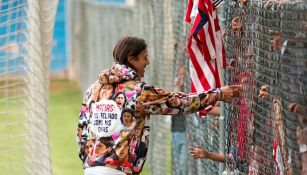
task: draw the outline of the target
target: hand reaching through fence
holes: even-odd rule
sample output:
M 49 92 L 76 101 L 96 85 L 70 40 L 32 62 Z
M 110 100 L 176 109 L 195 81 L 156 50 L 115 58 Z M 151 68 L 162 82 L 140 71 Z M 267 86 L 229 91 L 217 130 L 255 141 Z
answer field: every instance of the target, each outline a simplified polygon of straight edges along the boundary
M 189 147 L 189 151 L 192 157 L 195 158 L 206 158 L 211 160 L 220 162 L 224 163 L 225 161 L 225 155 L 221 153 L 213 153 L 209 152 L 204 148 L 200 146 L 197 146 L 193 147 Z
M 236 62 L 235 59 L 231 59 L 228 66 L 229 72 L 231 77 L 233 77 L 235 73 L 235 66 Z
M 259 97 L 263 98 L 267 98 L 268 94 L 268 86 L 266 85 L 262 85 L 264 86 L 261 86 L 258 96 Z
M 222 92 L 220 95 L 219 99 L 220 101 L 229 102 L 227 103 L 231 102 L 234 97 L 239 97 L 241 95 L 242 91 L 242 85 L 228 85 L 230 86 L 225 86 L 220 88 Z
M 242 85 L 228 85 L 230 86 L 226 86 L 219 88 L 221 89 L 217 89 L 217 93 L 208 93 L 207 96 L 200 101 L 202 107 L 203 106 L 210 106 L 210 104 L 215 104 L 215 102 L 219 101 L 223 101 L 229 103 L 231 102 L 234 97 L 238 97 L 241 95 L 242 91 Z M 211 110 L 213 107 L 212 105 L 211 108 L 208 110 L 207 111 Z
M 269 30 L 269 34 L 274 37 L 273 38 L 271 41 L 271 44 L 274 50 L 275 51 L 279 51 L 277 50 L 281 49 L 282 45 L 282 33 L 279 31 L 273 30 Z
M 231 26 L 234 32 L 235 30 L 235 32 L 241 30 L 242 25 L 241 22 L 240 18 L 237 16 L 238 17 L 234 17 L 231 22 Z

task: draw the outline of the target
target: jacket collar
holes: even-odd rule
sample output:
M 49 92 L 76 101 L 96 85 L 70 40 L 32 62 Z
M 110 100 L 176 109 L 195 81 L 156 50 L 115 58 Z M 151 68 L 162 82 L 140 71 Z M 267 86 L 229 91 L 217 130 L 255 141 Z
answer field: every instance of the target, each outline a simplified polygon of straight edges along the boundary
M 111 84 L 122 83 L 122 82 L 134 80 L 135 81 L 140 81 L 140 78 L 135 71 L 131 68 L 125 65 L 117 63 L 114 63 L 112 67 L 108 69 L 106 69 L 100 72 L 99 77 L 99 82 L 102 84 Z

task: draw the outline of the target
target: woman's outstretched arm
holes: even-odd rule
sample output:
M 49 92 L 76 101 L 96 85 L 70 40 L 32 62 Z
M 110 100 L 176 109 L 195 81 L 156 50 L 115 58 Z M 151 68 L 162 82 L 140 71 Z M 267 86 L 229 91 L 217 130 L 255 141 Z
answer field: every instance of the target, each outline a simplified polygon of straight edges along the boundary
M 161 88 L 153 86 L 149 86 L 145 85 L 139 96 L 136 98 L 135 102 L 136 112 L 142 112 L 150 114 L 171 115 L 182 115 L 196 112 L 203 109 L 210 111 L 214 106 L 217 101 L 221 101 L 230 102 L 235 97 L 239 96 L 242 89 L 240 85 L 235 85 L 227 86 L 220 88 L 213 89 L 200 93 L 186 93 L 180 92 L 176 93 L 172 92 L 168 92 Z

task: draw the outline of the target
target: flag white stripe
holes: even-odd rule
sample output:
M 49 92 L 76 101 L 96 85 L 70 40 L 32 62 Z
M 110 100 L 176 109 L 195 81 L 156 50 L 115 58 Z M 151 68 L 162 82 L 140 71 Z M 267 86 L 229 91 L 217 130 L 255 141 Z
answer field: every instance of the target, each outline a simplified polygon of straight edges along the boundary
M 215 11 L 212 12 L 213 18 L 209 13 L 208 15 L 210 20 L 209 20 L 211 24 L 212 27 L 211 27 L 213 34 L 213 38 L 211 38 L 210 43 L 211 41 L 211 46 L 212 44 L 211 40 L 212 42 L 212 40 L 215 41 L 215 45 L 216 45 L 216 40 L 217 42 L 215 31 L 216 33 L 215 24 L 215 19 L 213 19 L 217 17 L 216 16 Z M 217 58 L 217 53 L 216 46 L 214 50 L 214 47 L 213 50 L 215 54 L 214 60 L 215 59 Z M 209 31 L 207 28 L 206 31 L 208 31 L 208 36 L 207 34 L 208 38 L 207 36 L 208 39 L 210 35 L 209 36 Z M 215 71 L 215 66 L 214 69 Z
M 207 32 L 207 36 L 206 34 L 205 37 L 205 39 L 207 46 L 210 56 L 210 59 L 216 59 L 216 53 L 213 45 L 211 41 L 210 37 L 208 33 L 208 23 L 206 23 L 202 30 L 203 30 L 205 31 L 205 35 Z
M 195 39 L 192 39 L 192 43 L 191 48 L 194 53 L 195 57 L 196 57 L 197 61 L 201 68 L 203 73 L 207 80 L 211 88 L 215 88 L 215 78 L 209 67 L 202 54 L 199 50 L 196 43 Z M 210 60 L 210 62 L 211 64 L 211 61 L 215 61 L 214 60 Z M 196 88 L 196 85 L 195 86 Z
M 217 57 L 217 67 L 219 75 L 219 77 L 220 85 L 223 86 L 223 75 L 221 70 L 222 68 L 222 61 L 223 59 L 222 46 L 223 48 L 222 43 L 221 31 L 222 30 L 216 32 L 217 39 L 216 41 L 217 45 L 216 43 Z
M 204 90 L 204 89 L 201 82 L 200 83 L 200 79 L 198 77 L 195 67 L 194 67 L 192 62 L 190 59 L 190 64 L 189 68 L 190 66 L 190 71 L 191 79 L 193 83 L 196 90 L 196 92 L 203 92 Z

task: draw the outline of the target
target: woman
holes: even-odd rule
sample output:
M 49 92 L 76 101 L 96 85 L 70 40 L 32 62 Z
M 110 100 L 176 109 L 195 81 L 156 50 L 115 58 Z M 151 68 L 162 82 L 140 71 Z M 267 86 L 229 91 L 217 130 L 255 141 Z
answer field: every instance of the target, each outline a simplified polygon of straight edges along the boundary
M 109 97 L 111 97 L 114 90 L 112 84 L 105 84 L 107 85 L 103 85 L 100 90 L 99 95 L 99 100 L 103 100 L 105 99 L 107 100 L 111 98 Z
M 133 112 L 136 122 L 142 120 L 146 123 L 150 122 L 150 114 L 179 115 L 191 113 L 194 113 L 211 105 L 213 106 L 218 101 L 230 101 L 234 96 L 238 96 L 240 91 L 240 86 L 228 86 L 218 89 L 214 89 L 197 94 L 188 94 L 181 92 L 177 93 L 165 91 L 161 88 L 149 85 L 140 80 L 144 76 L 146 69 L 149 64 L 149 60 L 146 42 L 142 39 L 135 37 L 126 37 L 118 41 L 113 51 L 113 56 L 116 63 L 112 67 L 101 72 L 99 76 L 99 80 L 88 90 L 92 91 L 85 94 L 92 94 L 87 97 L 86 96 L 84 101 L 94 101 L 94 103 L 98 103 L 99 90 L 106 85 L 112 85 L 116 89 L 124 93 L 128 97 L 122 110 L 129 110 Z M 112 174 L 124 175 L 125 174 L 138 174 L 140 173 L 146 159 L 146 153 L 143 154 L 144 160 L 136 162 L 122 163 L 124 164 L 113 166 L 107 164 L 113 161 L 105 162 L 107 166 L 92 167 L 86 168 L 85 173 L 87 175 L 94 174 L 93 172 L 98 172 L 105 175 Z M 116 145 L 123 145 L 128 148 L 130 147 L 131 139 L 136 132 L 132 132 L 135 128 L 129 128 L 129 130 L 126 137 L 121 139 L 114 147 L 119 147 Z M 105 104 L 100 104 L 102 111 L 105 109 L 114 112 L 112 106 L 113 103 L 109 102 L 109 106 Z M 127 169 L 131 164 L 138 164 L 138 170 L 131 168 L 132 172 L 128 173 L 123 169 Z M 102 112 L 101 116 L 105 117 L 104 122 L 113 123 L 109 121 L 108 115 Z M 117 149 L 117 155 L 121 155 L 120 150 L 126 150 L 127 149 Z M 91 127 L 95 127 L 91 122 L 88 127 L 91 132 Z M 173 101 L 176 102 L 174 106 L 168 104 Z M 185 104 L 177 103 L 177 101 L 185 101 Z M 124 124 L 121 130 L 126 131 Z M 149 133 L 143 131 L 142 135 L 149 134 Z M 122 120 L 118 116 L 115 120 Z M 98 133 L 101 135 L 108 136 L 103 133 Z M 112 133 L 112 131 L 108 130 L 108 134 Z M 90 118 L 94 118 L 90 114 L 89 114 Z M 84 106 L 88 106 L 88 104 L 83 104 Z M 134 150 L 135 152 L 139 152 L 139 150 Z M 127 145 L 120 142 L 128 143 Z M 151 131 L 147 127 L 146 130 Z M 78 144 L 82 146 L 82 142 Z M 127 153 L 125 151 L 121 154 Z
M 124 109 L 122 112 L 121 118 L 120 118 L 122 125 L 123 123 L 123 128 L 120 132 L 121 139 L 125 139 L 129 137 L 130 133 L 135 127 L 136 123 L 137 123 L 133 112 L 131 109 Z
M 120 110 L 122 110 L 123 107 L 126 101 L 126 94 L 125 96 L 124 92 L 118 92 L 115 96 L 114 98 L 117 105 Z
M 122 112 L 121 119 L 120 119 L 126 130 L 130 130 L 134 128 L 136 123 L 133 111 L 130 109 L 124 109 Z

